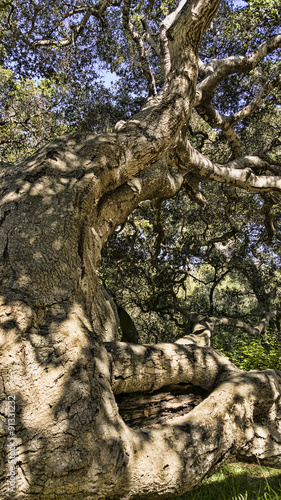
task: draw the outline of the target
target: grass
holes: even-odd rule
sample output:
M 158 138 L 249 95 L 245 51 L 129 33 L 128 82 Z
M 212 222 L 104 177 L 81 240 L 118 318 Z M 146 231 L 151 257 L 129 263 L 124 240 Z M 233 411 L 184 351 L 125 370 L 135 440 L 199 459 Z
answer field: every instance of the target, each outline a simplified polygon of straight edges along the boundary
M 236 464 L 229 464 L 223 467 L 216 473 L 209 478 L 203 481 L 202 484 L 192 491 L 180 497 L 177 497 L 173 500 L 281 500 L 281 470 L 270 468 L 259 466 L 261 465 L 234 463 Z

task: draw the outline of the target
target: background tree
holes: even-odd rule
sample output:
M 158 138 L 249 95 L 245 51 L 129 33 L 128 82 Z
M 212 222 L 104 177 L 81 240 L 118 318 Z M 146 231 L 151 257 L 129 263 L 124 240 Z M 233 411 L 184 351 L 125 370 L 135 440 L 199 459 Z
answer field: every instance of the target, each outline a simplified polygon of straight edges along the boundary
M 2 150 L 0 231 L 1 271 L 2 440 L 1 493 L 3 498 L 89 498 L 139 498 L 168 497 L 191 489 L 230 457 L 280 466 L 281 442 L 280 372 L 273 370 L 243 372 L 211 346 L 213 331 L 223 331 L 216 341 L 225 353 L 234 349 L 241 368 L 248 368 L 243 353 L 249 339 L 241 331 L 258 339 L 268 324 L 278 343 L 279 297 L 275 285 L 279 283 L 279 250 L 278 205 L 281 188 L 279 153 L 280 95 L 279 56 L 281 37 L 278 30 L 280 6 L 272 0 L 266 3 L 250 2 L 238 8 L 224 1 L 214 18 L 220 2 L 213 0 L 172 3 L 103 1 L 97 3 L 55 2 L 44 5 L 35 1 L 6 3 L 1 7 L 2 78 L 6 97 L 1 110 Z M 118 342 L 118 313 L 109 293 L 135 318 L 143 346 Z M 105 89 L 97 74 L 105 68 L 115 72 L 118 78 L 115 88 Z M 259 345 L 262 360 L 278 352 L 267 331 Z M 15 401 L 15 423 L 9 422 L 7 401 Z M 11 166 L 17 154 L 21 161 Z

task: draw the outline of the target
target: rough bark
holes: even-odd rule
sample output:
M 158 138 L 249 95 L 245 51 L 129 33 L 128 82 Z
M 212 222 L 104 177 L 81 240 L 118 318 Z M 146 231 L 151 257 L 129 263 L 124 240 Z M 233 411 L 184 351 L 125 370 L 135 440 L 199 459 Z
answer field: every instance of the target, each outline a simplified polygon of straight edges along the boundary
M 197 345 L 195 336 L 181 344 L 145 346 L 114 342 L 117 328 L 116 313 L 97 276 L 101 247 L 113 230 L 142 199 L 173 196 L 182 185 L 185 173 L 167 167 L 170 150 L 175 147 L 182 126 L 188 121 L 195 98 L 198 44 L 218 5 L 218 0 L 200 0 L 192 3 L 181 3 L 166 31 L 172 63 L 162 95 L 149 99 L 142 110 L 115 133 L 99 135 L 75 134 L 58 139 L 18 166 L 3 165 L 1 176 L 1 200 L 0 211 L 1 301 L 0 305 L 1 339 L 1 498 L 30 499 L 118 499 L 166 497 L 189 490 L 230 456 L 239 454 L 280 466 L 281 448 L 280 372 L 242 373 L 221 355 L 205 344 Z M 168 420 L 163 424 L 141 429 L 127 426 L 118 410 L 115 393 L 146 392 L 181 383 L 195 385 L 210 394 L 189 413 Z M 209 336 L 203 332 L 201 339 Z

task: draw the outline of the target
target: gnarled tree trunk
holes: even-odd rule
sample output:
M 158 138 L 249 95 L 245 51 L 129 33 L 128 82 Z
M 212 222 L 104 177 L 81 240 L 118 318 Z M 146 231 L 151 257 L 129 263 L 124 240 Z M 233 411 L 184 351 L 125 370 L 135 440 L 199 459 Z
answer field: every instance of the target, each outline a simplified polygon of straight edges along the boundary
M 170 23 L 168 33 L 172 65 L 162 95 L 148 100 L 146 106 L 116 133 L 100 135 L 74 134 L 59 139 L 17 166 L 3 165 L 0 224 L 1 276 L 1 302 L 0 306 L 1 336 L 1 498 L 68 499 L 117 499 L 166 497 L 189 490 L 232 454 L 281 466 L 281 375 L 274 371 L 242 373 L 203 340 L 196 345 L 196 335 L 178 344 L 146 346 L 115 343 L 117 326 L 115 312 L 97 277 L 101 247 L 111 233 L 142 200 L 157 197 L 167 198 L 175 194 L 183 182 L 183 173 L 168 167 L 168 160 L 178 143 L 179 133 L 188 119 L 194 102 L 197 73 L 197 49 L 201 36 L 217 8 L 218 0 L 201 0 L 190 4 L 182 2 Z M 161 424 L 131 426 L 126 424 L 120 414 L 115 395 L 138 392 L 153 392 L 178 384 L 196 386 L 202 396 L 200 404 L 177 416 L 176 411 Z M 144 418 L 150 412 L 144 407 Z

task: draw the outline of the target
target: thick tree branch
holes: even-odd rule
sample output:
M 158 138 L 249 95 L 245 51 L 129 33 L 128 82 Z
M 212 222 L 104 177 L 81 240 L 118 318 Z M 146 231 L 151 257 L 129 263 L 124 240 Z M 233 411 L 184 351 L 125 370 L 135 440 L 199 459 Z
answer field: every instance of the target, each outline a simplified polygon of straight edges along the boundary
M 223 80 L 232 74 L 247 73 L 257 66 L 259 62 L 276 49 L 281 47 L 281 35 L 277 35 L 260 45 L 253 53 L 248 56 L 234 56 L 224 59 L 216 59 L 207 65 L 210 73 L 202 82 L 198 84 L 197 88 L 195 106 L 201 104 L 206 101 L 210 101 L 213 97 L 214 90 Z
M 195 110 L 214 128 L 219 128 L 225 131 L 257 110 L 267 96 L 276 88 L 281 86 L 281 75 L 279 75 L 273 79 L 269 79 L 264 85 L 256 97 L 246 106 L 237 112 L 230 115 L 224 115 L 220 113 L 210 103 L 204 103 L 202 106 L 198 105 Z
M 78 153 L 76 149 L 72 151 L 81 165 L 86 169 L 85 175 L 80 184 L 84 194 L 91 181 L 91 196 L 97 201 L 108 185 L 112 190 L 139 173 L 153 163 L 157 162 L 174 143 L 182 127 L 188 120 L 191 112 L 195 94 L 195 87 L 197 76 L 197 56 L 198 46 L 203 32 L 219 4 L 219 0 L 201 0 L 190 4 L 186 3 L 176 17 L 169 29 L 169 38 L 172 67 L 165 88 L 159 96 L 149 99 L 143 108 L 121 127 L 118 133 L 95 136 L 89 135 Z M 71 146 L 71 140 L 67 147 L 68 151 Z M 192 32 L 192 40 L 189 39 Z
M 171 68 L 171 59 L 169 47 L 169 42 L 167 34 L 167 30 L 171 27 L 177 16 L 178 12 L 180 12 L 184 5 L 186 1 L 181 0 L 176 10 L 169 14 L 162 22 L 160 28 L 160 56 L 162 72 L 163 78 L 166 79 L 168 75 Z
M 187 415 L 172 419 L 164 425 L 149 428 L 138 432 L 141 438 L 144 434 L 149 445 L 145 450 L 146 459 L 150 459 L 152 468 L 152 448 L 156 446 L 158 457 L 163 445 L 161 440 L 168 441 L 171 450 L 179 452 L 178 445 L 187 453 L 191 447 L 188 440 L 196 439 L 196 458 L 201 452 L 200 469 L 206 467 L 206 457 L 208 457 L 208 473 L 214 471 L 210 462 L 214 465 L 227 457 L 231 457 L 232 453 L 248 459 L 257 459 L 266 464 L 281 467 L 281 436 L 278 421 L 281 409 L 280 404 L 280 390 L 281 372 L 271 371 L 242 373 L 226 359 L 213 350 L 192 345 L 160 344 L 153 346 L 134 346 L 123 343 L 107 343 L 106 347 L 111 357 L 112 385 L 115 394 L 140 391 L 151 392 L 171 384 L 190 383 L 204 388 L 212 393 Z M 184 484 L 185 473 L 188 477 L 189 489 L 193 488 L 190 475 L 195 467 L 192 459 L 193 467 L 181 473 L 181 484 Z M 165 453 L 166 468 L 170 467 L 167 453 Z M 211 441 L 212 448 L 208 449 Z M 148 477 L 147 485 L 151 482 Z M 207 439 L 207 435 L 213 438 Z M 219 459 L 216 451 L 219 451 Z
M 280 374 L 269 370 L 261 373 L 253 372 L 246 374 L 237 373 L 223 383 L 219 384 L 212 394 L 186 416 L 175 418 L 165 425 L 149 428 L 138 432 L 139 438 L 144 438 L 140 444 L 151 469 L 143 481 L 147 492 L 154 477 L 153 471 L 157 468 L 162 474 L 170 486 L 176 481 L 178 485 L 178 492 L 183 492 L 186 484 L 192 489 L 194 482 L 194 473 L 202 479 L 214 471 L 214 468 L 235 454 L 235 450 L 239 450 L 239 455 L 281 467 L 280 455 L 281 448 L 280 437 L 280 426 L 276 422 L 276 416 L 280 417 Z M 192 468 L 183 466 L 180 476 L 174 474 L 173 464 L 183 452 L 185 464 L 192 463 Z M 136 454 L 135 469 L 139 475 L 145 476 L 143 461 Z M 263 421 L 264 407 L 269 418 Z M 168 449 L 164 443 L 168 443 Z
M 212 162 L 205 156 L 192 147 L 188 140 L 181 137 L 176 148 L 176 152 L 179 162 L 178 166 L 183 169 L 195 171 L 197 175 L 203 178 L 208 178 L 223 183 L 262 193 L 272 192 L 281 193 L 281 177 L 277 176 L 256 175 L 253 171 L 261 169 L 267 169 L 268 163 L 256 156 L 249 156 L 241 157 L 222 165 Z
M 105 220 L 104 228 L 103 241 L 109 237 L 108 231 L 112 232 L 112 227 L 116 227 L 125 221 L 128 216 L 138 205 L 142 201 L 149 199 L 159 198 L 166 199 L 173 197 L 180 189 L 184 179 L 182 174 L 176 170 L 169 168 L 165 156 L 163 158 L 120 187 L 114 191 L 109 193 L 102 198 L 98 206 L 100 220 Z M 107 224 L 110 219 L 110 225 Z
M 135 432 L 133 441 L 135 448 L 141 447 L 145 460 L 149 462 L 149 471 L 143 479 L 145 469 L 142 458 L 135 453 L 134 470 L 142 479 L 143 488 L 149 488 L 159 470 L 163 476 L 165 483 L 169 482 L 172 494 L 172 484 L 177 483 L 177 493 L 193 488 L 194 483 L 193 474 L 195 469 L 198 482 L 198 473 L 202 479 L 207 474 L 211 474 L 216 466 L 235 454 L 244 455 L 249 459 L 257 459 L 280 467 L 281 446 L 280 431 L 276 417 L 280 415 L 280 386 L 281 374 L 273 371 L 241 373 L 224 358 L 218 358 L 216 352 L 210 349 L 193 346 L 177 346 L 173 344 L 150 346 L 132 346 L 120 344 L 105 344 L 112 358 L 112 380 L 114 393 L 118 393 L 122 390 L 134 392 L 139 387 L 141 391 L 152 391 L 172 380 L 192 380 L 195 386 L 202 383 L 211 394 L 189 413 L 181 417 L 173 418 L 164 425 L 149 427 Z M 184 463 L 192 466 L 183 466 L 179 478 L 175 477 L 172 465 L 184 452 Z M 201 373 L 195 373 L 200 365 L 199 358 L 204 367 Z M 181 374 L 175 369 L 176 360 L 181 367 Z M 267 417 L 264 421 L 265 410 Z M 220 364 L 222 371 L 218 370 Z
M 133 345 L 119 342 L 105 344 L 107 350 L 111 355 L 112 364 L 111 381 L 114 394 L 135 392 L 139 391 L 146 392 L 150 392 L 172 384 L 187 383 L 200 387 L 209 391 L 213 389 L 219 374 L 223 372 L 231 374 L 239 371 L 230 361 L 217 351 L 207 347 L 199 347 L 194 343 L 189 345 L 171 344 L 141 345 Z

